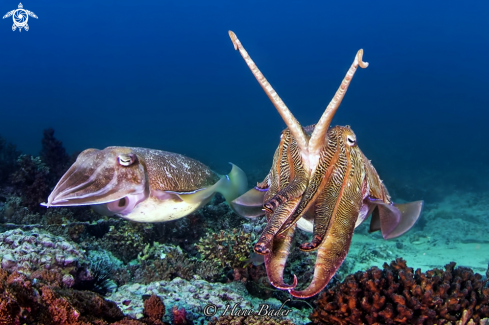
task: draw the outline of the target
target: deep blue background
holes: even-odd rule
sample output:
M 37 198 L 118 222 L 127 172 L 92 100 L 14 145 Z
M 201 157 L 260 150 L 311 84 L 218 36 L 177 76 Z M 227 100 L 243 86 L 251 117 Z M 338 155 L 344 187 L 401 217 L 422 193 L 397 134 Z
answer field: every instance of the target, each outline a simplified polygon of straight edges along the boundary
M 359 48 L 364 48 L 369 67 L 358 71 L 333 123 L 351 125 L 357 135 L 360 146 L 391 186 L 415 184 L 419 187 L 454 185 L 460 189 L 473 183 L 487 184 L 489 149 L 486 140 L 489 111 L 489 1 L 424 1 L 177 1 L 24 1 L 24 7 L 38 15 L 39 19 L 29 18 L 30 31 L 11 32 L 12 18 L 0 20 L 0 136 L 16 144 L 23 152 L 39 153 L 43 128 L 52 127 L 69 152 L 112 145 L 143 146 L 182 153 L 201 160 L 221 172 L 228 171 L 227 161 L 232 161 L 253 175 L 259 169 L 267 170 L 284 124 L 226 35 L 229 29 L 234 31 L 259 67 L 303 126 L 317 122 L 340 83 Z M 0 15 L 17 8 L 18 2 L 1 0 Z

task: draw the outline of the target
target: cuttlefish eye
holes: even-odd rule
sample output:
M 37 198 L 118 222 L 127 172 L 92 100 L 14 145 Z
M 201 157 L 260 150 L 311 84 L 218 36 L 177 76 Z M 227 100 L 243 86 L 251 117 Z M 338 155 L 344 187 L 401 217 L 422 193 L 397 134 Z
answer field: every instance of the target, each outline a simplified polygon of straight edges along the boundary
M 136 155 L 131 153 L 132 154 L 123 154 L 119 155 L 118 160 L 119 164 L 123 166 L 129 166 L 138 160 Z
M 354 135 L 348 135 L 346 136 L 347 144 L 350 146 L 354 146 L 356 143 L 356 139 Z

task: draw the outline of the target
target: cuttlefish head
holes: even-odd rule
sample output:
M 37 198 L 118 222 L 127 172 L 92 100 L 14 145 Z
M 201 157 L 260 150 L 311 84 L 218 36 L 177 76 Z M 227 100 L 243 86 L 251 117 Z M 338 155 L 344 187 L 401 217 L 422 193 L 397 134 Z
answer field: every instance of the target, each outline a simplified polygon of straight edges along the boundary
M 149 183 L 144 159 L 133 152 L 131 148 L 121 147 L 108 147 L 103 150 L 93 149 L 88 149 L 79 154 L 75 162 L 59 181 L 48 198 L 48 202 L 43 204 L 47 207 L 93 205 L 107 203 L 107 208 L 114 213 L 125 214 L 129 212 L 140 202 L 146 199 L 149 195 Z

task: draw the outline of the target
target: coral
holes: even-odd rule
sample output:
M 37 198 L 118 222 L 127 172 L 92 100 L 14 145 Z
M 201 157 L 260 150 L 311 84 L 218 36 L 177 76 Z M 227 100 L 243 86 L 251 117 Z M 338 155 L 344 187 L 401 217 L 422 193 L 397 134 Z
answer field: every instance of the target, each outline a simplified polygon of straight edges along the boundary
M 88 291 L 81 291 L 70 288 L 53 287 L 42 280 L 34 281 L 29 281 L 25 275 L 17 272 L 10 273 L 0 268 L 0 324 L 32 324 L 55 325 L 86 325 L 90 324 L 99 325 L 170 325 L 161 321 L 165 312 L 165 308 L 160 298 L 156 294 L 145 301 L 143 313 L 146 317 L 136 320 L 125 316 L 114 302 L 106 300 L 98 294 Z
M 54 129 L 48 128 L 43 131 L 42 148 L 40 153 L 40 157 L 49 169 L 49 174 L 48 178 L 49 182 L 49 185 L 54 186 L 69 167 L 70 160 L 70 156 L 66 152 L 63 146 L 61 141 L 57 140 L 54 136 Z
M 153 225 L 149 223 L 137 223 L 124 221 L 109 227 L 109 231 L 101 238 L 97 240 L 93 248 L 102 248 L 111 252 L 116 257 L 125 263 L 127 263 L 136 258 L 152 240 L 154 238 Z
M 230 316 L 224 315 L 217 318 L 213 318 L 209 323 L 209 325 L 260 325 L 264 324 L 271 325 L 294 325 L 294 323 L 286 319 L 269 317 L 267 316 L 257 316 L 253 315 L 247 316 Z
M 17 157 L 21 154 L 20 151 L 16 150 L 16 146 L 8 142 L 0 136 L 0 184 L 1 184 L 7 181 L 10 174 L 14 171 L 16 164 Z
M 144 301 L 144 309 L 143 313 L 148 319 L 150 321 L 154 323 L 161 320 L 163 317 L 165 313 L 165 307 L 161 299 L 156 295 L 151 295 L 148 299 Z
M 182 251 L 180 247 L 176 247 L 171 245 L 161 245 L 155 242 L 152 246 L 146 246 L 143 254 L 139 255 L 141 266 L 135 273 L 134 278 L 136 281 L 140 281 L 146 284 L 154 281 L 163 280 L 171 280 L 178 277 L 188 280 L 192 278 L 195 272 L 195 268 L 196 264 L 195 260 L 188 258 L 186 254 Z
M 36 271 L 49 270 L 57 272 L 62 275 L 61 280 L 64 286 L 70 287 L 75 283 L 79 275 L 83 270 L 84 266 L 87 262 L 84 252 L 75 244 L 67 241 L 61 237 L 57 237 L 45 232 L 42 232 L 35 228 L 31 231 L 23 231 L 19 229 L 10 230 L 0 234 L 0 247 L 1 265 L 3 269 L 11 272 L 16 271 L 24 274 L 28 277 L 37 276 L 42 276 L 39 272 L 32 274 Z
M 215 282 L 219 280 L 223 275 L 222 269 L 219 264 L 213 261 L 203 261 L 199 263 L 195 270 L 195 274 L 197 275 L 201 278 L 209 282 Z
M 79 291 L 71 289 L 63 289 L 49 286 L 41 281 L 29 281 L 26 276 L 17 272 L 10 273 L 0 268 L 0 320 L 6 324 L 44 324 L 48 325 L 63 324 L 88 324 L 86 322 L 105 321 L 97 324 L 107 324 L 106 321 L 112 322 L 120 320 L 124 318 L 123 314 L 113 302 L 106 301 L 97 294 L 87 291 Z
M 117 271 L 123 267 L 123 263 L 113 256 L 110 252 L 102 251 L 90 251 L 88 254 L 88 258 L 90 262 L 88 267 L 91 280 L 83 282 L 83 287 L 77 287 L 77 289 L 85 289 L 93 291 L 103 295 L 110 293 L 116 290 L 117 284 L 111 279 Z
M 191 325 L 194 323 L 186 319 L 186 312 L 184 307 L 183 309 L 183 307 L 179 309 L 178 307 L 174 306 L 172 310 L 173 320 L 173 324 L 176 325 Z
M 145 295 L 149 296 L 154 294 L 159 296 L 167 307 L 167 310 L 163 320 L 167 322 L 171 323 L 173 319 L 173 306 L 175 306 L 180 310 L 184 307 L 187 321 L 191 321 L 195 324 L 206 324 L 211 318 L 204 315 L 203 309 L 206 305 L 211 304 L 217 306 L 216 316 L 220 315 L 224 312 L 226 305 L 237 306 L 237 308 L 259 310 L 261 304 L 265 304 L 277 311 L 282 305 L 282 302 L 273 298 L 266 300 L 261 300 L 249 295 L 244 284 L 240 282 L 220 283 L 211 283 L 195 278 L 189 281 L 177 278 L 171 281 L 163 281 L 153 282 L 147 285 L 135 284 L 126 285 L 119 287 L 117 291 L 106 298 L 115 302 L 126 315 L 140 319 L 143 318 L 143 298 Z M 309 321 L 307 316 L 310 311 L 287 307 L 283 307 L 291 312 L 285 317 L 296 324 L 307 324 Z
M 40 207 L 40 203 L 44 202 L 49 194 L 50 189 L 48 177 L 49 173 L 49 169 L 42 161 L 39 157 L 33 157 L 29 155 L 23 154 L 17 158 L 17 170 L 10 175 L 10 181 L 15 188 L 16 193 L 19 194 L 22 199 L 22 205 L 27 207 L 32 211 L 39 211 L 46 208 Z
M 242 224 L 248 220 L 238 216 L 229 206 L 224 199 L 220 194 L 216 194 L 213 200 L 209 204 L 205 206 L 199 211 L 203 218 L 206 222 L 206 229 L 216 232 L 222 229 L 226 229 L 241 228 Z M 219 220 L 219 222 L 215 221 Z
M 317 307 L 310 317 L 316 324 L 474 324 L 478 324 L 485 318 L 489 317 L 489 289 L 486 285 L 488 280 L 483 281 L 482 276 L 465 267 L 455 267 L 454 261 L 446 265 L 445 270 L 435 269 L 423 273 L 418 268 L 414 273 L 412 268 L 408 268 L 405 260 L 398 258 L 389 265 L 384 264 L 383 270 L 373 267 L 365 272 L 360 271 L 352 275 L 347 276 L 343 282 L 324 292 L 317 302 Z
M 15 196 L 10 196 L 6 201 L 3 209 L 0 209 L 0 214 L 4 222 L 12 223 L 17 224 L 35 224 L 39 223 L 42 217 L 39 213 L 31 212 L 27 208 L 23 206 L 22 198 Z
M 233 268 L 242 266 L 250 257 L 250 253 L 252 250 L 252 243 L 254 239 L 254 235 L 234 228 L 228 232 L 222 230 L 218 233 L 209 233 L 204 237 L 200 239 L 197 248 L 203 259 L 218 262 L 223 267 L 227 266 Z
M 242 268 L 233 268 L 233 281 L 239 281 L 244 283 L 249 293 L 254 296 L 263 299 L 267 299 L 273 297 L 282 299 L 286 297 L 288 298 L 290 294 L 278 290 L 270 284 L 264 264 L 256 266 L 252 265 Z

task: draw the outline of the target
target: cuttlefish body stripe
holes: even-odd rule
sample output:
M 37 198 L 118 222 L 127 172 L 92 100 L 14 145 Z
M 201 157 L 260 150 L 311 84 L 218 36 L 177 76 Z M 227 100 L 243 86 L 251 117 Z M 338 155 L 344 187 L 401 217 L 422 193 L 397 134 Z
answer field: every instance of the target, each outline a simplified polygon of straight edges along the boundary
M 304 167 L 297 143 L 288 129 L 287 129 L 282 132 L 281 142 L 278 149 L 278 154 L 273 164 L 275 168 L 272 172 L 272 179 L 277 178 L 278 183 L 273 183 L 265 199 L 266 201 L 264 205 L 271 213 L 273 209 L 280 204 L 290 199 L 299 197 L 303 194 L 307 187 L 308 177 Z
M 296 209 L 307 186 L 307 176 L 302 165 L 297 143 L 292 136 L 290 132 L 287 128 L 282 134 L 280 145 L 276 151 L 273 164 L 275 167 L 271 172 L 271 185 L 265 197 L 264 207 L 267 212 L 268 223 L 254 247 L 255 252 L 263 255 L 269 253 L 272 239 L 280 229 L 283 224 Z
M 93 205 L 96 211 L 109 215 L 115 214 L 127 219 L 140 222 L 157 222 L 177 219 L 189 214 L 207 203 L 213 196 L 215 192 L 221 192 L 228 201 L 233 199 L 245 192 L 247 184 L 246 175 L 234 164 L 231 173 L 226 176 L 221 176 L 202 163 L 186 156 L 166 151 L 134 147 L 108 147 L 102 150 L 88 149 L 79 155 L 76 161 L 60 180 L 44 205 L 48 207 L 59 206 Z
M 302 298 L 309 297 L 316 294 L 323 289 L 334 275 L 344 260 L 349 250 L 356 222 L 363 204 L 363 199 L 369 193 L 363 193 L 366 181 L 363 165 L 363 156 L 356 145 L 350 146 L 343 142 L 353 132 L 347 127 L 336 127 L 332 130 L 338 132 L 338 147 L 342 148 L 335 168 L 337 172 L 328 183 L 317 200 L 316 217 L 314 226 L 313 243 L 304 245 L 307 247 L 311 246 L 314 248 L 318 247 L 318 252 L 313 279 L 307 288 L 300 291 L 290 290 L 291 295 Z M 327 227 L 321 224 L 323 215 L 330 215 Z
M 332 161 L 336 160 L 339 153 L 339 149 L 335 151 L 329 150 L 324 150 L 320 152 L 320 158 L 318 166 L 314 172 L 303 196 L 303 198 L 298 207 L 286 222 L 282 226 L 279 232 L 280 234 L 296 223 L 303 215 L 307 211 L 315 209 L 315 203 L 320 193 L 320 189 L 324 188 L 332 176 L 332 172 L 334 171 Z M 335 132 L 328 135 L 328 143 L 331 144 L 336 141 Z M 313 129 L 314 126 L 309 126 L 308 129 Z

